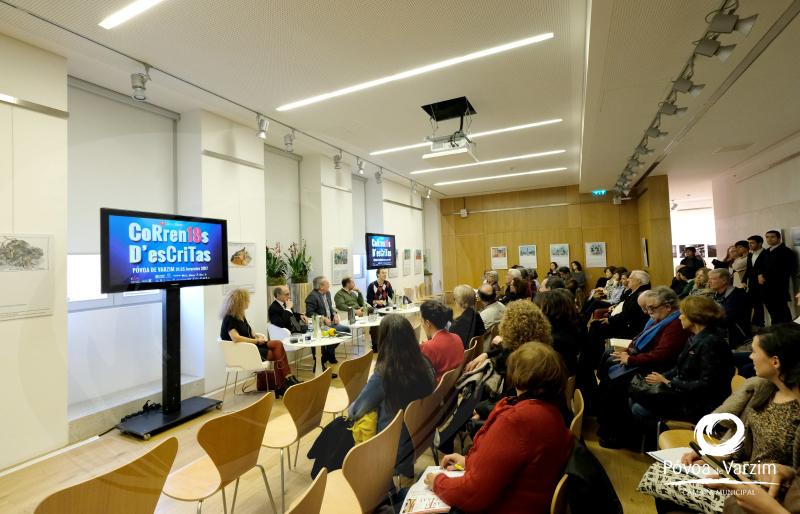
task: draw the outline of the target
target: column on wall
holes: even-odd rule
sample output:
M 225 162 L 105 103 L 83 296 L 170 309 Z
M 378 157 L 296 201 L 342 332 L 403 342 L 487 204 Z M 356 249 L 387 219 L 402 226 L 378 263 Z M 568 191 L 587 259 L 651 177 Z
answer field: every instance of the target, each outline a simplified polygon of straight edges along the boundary
M 422 201 L 421 195 L 413 192 L 409 187 L 389 181 L 384 181 L 382 189 L 383 233 L 395 234 L 398 253 L 396 276 L 388 278 L 396 293 L 401 294 L 405 288 L 413 289 L 424 281 L 423 269 L 419 269 L 419 273 L 415 268 L 415 256 L 416 250 L 423 251 L 425 246 Z M 404 270 L 404 252 L 405 248 L 411 251 L 410 273 L 406 274 Z
M 333 293 L 341 286 L 334 281 L 333 272 L 333 249 L 337 247 L 349 248 L 352 259 L 353 237 L 351 175 L 349 167 L 343 164 L 340 170 L 335 170 L 333 161 L 330 157 L 316 154 L 304 156 L 300 166 L 300 190 L 301 234 L 311 254 L 313 270 L 309 280 L 318 275 L 326 275 L 331 281 Z M 295 302 L 301 302 L 305 299 L 297 298 Z
M 247 314 L 248 320 L 255 331 L 266 333 L 266 280 L 264 251 L 266 242 L 263 140 L 257 137 L 252 129 L 207 112 L 198 110 L 183 114 L 179 124 L 178 145 L 178 213 L 227 220 L 229 242 L 254 243 L 256 251 L 252 261 L 256 271 L 255 287 Z M 205 391 L 212 391 L 224 385 L 225 369 L 223 358 L 217 342 L 220 326 L 219 312 L 225 289 L 223 285 L 182 289 L 181 337 L 182 373 L 205 377 Z
M 647 250 L 649 265 L 642 264 L 650 274 L 652 284 L 669 285 L 674 272 L 672 264 L 672 243 L 668 178 L 664 175 L 646 178 L 637 188 L 643 192 L 637 199 L 640 236 L 647 240 Z
M 46 294 L 51 295 L 52 313 L 43 316 L 0 321 L 0 382 L 4 396 L 4 408 L 7 416 L 0 445 L 0 470 L 63 446 L 68 440 L 67 405 L 67 314 L 66 291 L 67 211 L 67 66 L 64 58 L 0 35 L 0 93 L 33 104 L 32 108 L 22 108 L 0 101 L 0 234 L 53 235 L 49 264 L 52 268 L 53 282 Z M 42 113 L 40 107 L 53 109 L 60 112 Z

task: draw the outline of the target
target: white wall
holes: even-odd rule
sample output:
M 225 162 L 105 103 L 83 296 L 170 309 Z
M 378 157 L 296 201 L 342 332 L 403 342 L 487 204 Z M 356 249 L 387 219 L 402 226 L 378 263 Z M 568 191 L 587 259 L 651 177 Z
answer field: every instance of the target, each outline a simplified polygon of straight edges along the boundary
M 264 177 L 265 199 L 267 204 L 266 215 L 266 236 L 267 244 L 273 246 L 280 242 L 282 251 L 286 250 L 291 242 L 300 242 L 300 233 L 299 164 L 297 159 L 289 156 L 280 154 L 275 150 L 265 148 L 264 161 Z
M 423 217 L 425 241 L 425 247 L 428 257 L 429 270 L 432 274 L 432 279 L 433 293 L 441 293 L 443 290 L 442 284 L 443 276 L 443 269 L 441 241 L 441 218 L 440 201 L 437 199 L 423 199 Z
M 366 255 L 365 241 L 366 225 L 366 213 L 365 196 L 366 182 L 358 178 L 354 177 L 352 180 L 352 199 L 353 245 L 352 250 L 353 254 Z M 362 291 L 366 291 L 367 279 L 365 274 L 363 278 L 355 279 L 356 284 Z
M 383 232 L 387 234 L 395 234 L 398 251 L 398 264 L 399 276 L 389 279 L 396 293 L 402 293 L 405 288 L 414 288 L 424 281 L 423 269 L 418 273 L 414 272 L 413 262 L 416 249 L 424 250 L 425 244 L 422 205 L 422 198 L 417 194 L 412 194 L 410 188 L 390 181 L 383 181 L 383 198 L 390 201 L 383 201 Z M 410 275 L 404 275 L 402 262 L 403 252 L 407 248 L 411 249 L 412 266 Z M 400 205 L 392 202 L 397 202 L 404 205 Z
M 0 104 L 0 233 L 51 234 L 55 237 L 52 262 L 54 268 L 53 313 L 49 316 L 0 322 L 0 388 L 3 392 L 5 419 L 0 430 L 0 469 L 63 446 L 67 441 L 67 334 L 66 311 L 67 185 L 67 120 Z M 67 62 L 61 57 L 0 35 L 0 93 L 61 110 L 67 111 Z
M 250 307 L 247 312 L 248 320 L 255 331 L 266 332 L 266 283 L 264 247 L 266 243 L 264 171 L 264 154 L 263 141 L 257 137 L 251 127 L 245 127 L 205 111 L 196 111 L 183 115 L 178 127 L 179 151 L 178 156 L 179 212 L 228 220 L 228 241 L 254 242 L 257 250 L 253 260 L 257 272 L 256 293 L 251 295 Z M 182 372 L 205 376 L 205 391 L 211 391 L 223 386 L 225 375 L 224 361 L 217 341 L 221 322 L 218 316 L 223 297 L 222 285 L 183 289 L 181 297 L 182 305 L 181 332 Z M 203 154 L 203 150 L 249 162 L 251 166 Z

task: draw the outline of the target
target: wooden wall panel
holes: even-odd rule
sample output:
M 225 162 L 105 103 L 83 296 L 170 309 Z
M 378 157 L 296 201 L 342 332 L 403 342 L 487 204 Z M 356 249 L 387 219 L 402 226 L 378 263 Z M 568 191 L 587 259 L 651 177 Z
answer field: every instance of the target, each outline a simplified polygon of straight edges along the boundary
M 444 286 L 446 290 L 451 290 L 456 285 L 464 283 L 469 284 L 474 284 L 479 283 L 479 279 L 487 268 L 488 252 L 488 247 L 485 243 L 485 239 L 483 234 L 471 234 L 473 235 L 456 236 L 455 241 L 455 254 L 452 258 L 444 260 L 446 266 L 456 263 L 456 271 L 457 283 Z

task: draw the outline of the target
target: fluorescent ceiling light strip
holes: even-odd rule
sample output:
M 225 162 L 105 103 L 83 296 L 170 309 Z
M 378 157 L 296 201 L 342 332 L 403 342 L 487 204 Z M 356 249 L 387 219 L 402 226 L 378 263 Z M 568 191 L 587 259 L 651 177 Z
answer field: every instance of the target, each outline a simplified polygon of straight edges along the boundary
M 316 103 L 333 98 L 396 81 L 412 77 L 451 66 L 485 57 L 548 40 L 554 37 L 553 33 L 542 34 L 453 58 L 408 70 L 384 77 L 376 79 L 290 103 L 277 107 L 277 111 L 286 111 Z
M 125 22 L 151 8 L 164 1 L 165 0 L 137 0 L 109 16 L 99 23 L 100 26 L 106 29 L 111 29 Z
M 457 180 L 434 183 L 434 186 L 442 186 L 491 180 L 538 174 L 560 171 L 567 170 L 566 166 L 557 168 L 546 169 L 515 173 L 506 174 L 491 176 Z
M 422 174 L 440 171 L 470 167 L 519 160 L 534 158 L 565 153 L 565 149 L 563 149 L 549 151 L 515 156 L 483 161 L 474 162 L 437 168 L 418 170 L 410 172 L 411 175 Z
M 469 139 L 474 139 L 486 136 L 515 131 L 562 122 L 562 119 L 552 119 L 543 121 L 503 128 L 480 132 L 468 135 Z M 396 152 L 429 146 L 430 142 L 424 142 L 415 144 L 393 148 L 386 149 L 375 151 L 369 154 L 373 156 Z

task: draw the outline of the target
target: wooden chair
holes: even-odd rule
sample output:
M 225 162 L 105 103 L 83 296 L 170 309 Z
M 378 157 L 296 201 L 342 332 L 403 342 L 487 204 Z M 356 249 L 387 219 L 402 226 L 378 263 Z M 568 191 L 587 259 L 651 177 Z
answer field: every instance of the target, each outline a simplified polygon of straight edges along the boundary
M 412 323 L 417 343 L 421 343 L 422 331 L 422 325 L 421 321 L 417 321 L 416 323 Z
M 35 510 L 35 514 L 78 514 L 108 512 L 123 514 L 152 514 L 155 510 L 163 487 L 178 451 L 178 440 L 174 437 L 170 437 L 134 461 L 107 473 L 51 494 L 40 503 Z
M 317 514 L 320 512 L 327 482 L 327 468 L 322 468 L 311 485 L 306 491 L 289 509 L 286 514 Z
M 326 401 L 322 412 L 333 414 L 335 416 L 339 413 L 344 411 L 358 396 L 368 380 L 373 353 L 370 349 L 364 355 L 342 362 L 338 371 L 339 377 L 344 384 L 344 388 L 335 388 L 331 387 L 328 391 Z
M 445 372 L 433 394 L 434 398 L 433 402 L 440 406 L 438 414 L 434 422 L 434 427 L 437 428 L 443 423 L 449 414 L 456 399 L 455 386 L 461 374 L 462 369 L 461 367 Z M 435 463 L 438 464 L 438 452 L 432 443 L 431 448 Z
M 262 476 L 273 512 L 277 513 L 274 501 L 264 468 L 258 462 L 261 445 L 274 401 L 274 394 L 268 393 L 248 407 L 207 421 L 198 431 L 197 440 L 207 454 L 190 463 L 171 474 L 164 487 L 164 494 L 178 500 L 198 502 L 198 513 L 201 512 L 203 501 L 218 492 L 222 490 L 223 508 L 227 514 L 227 501 L 224 488 L 232 482 L 236 481 L 232 506 L 234 511 L 240 476 L 256 467 L 260 468 Z
M 746 383 L 746 378 L 742 376 L 737 373 L 732 377 L 731 384 L 731 388 L 732 392 L 734 392 L 744 385 L 745 381 Z
M 564 474 L 558 483 L 554 492 L 551 503 L 550 514 L 568 514 L 569 510 L 566 498 L 566 494 L 568 475 Z
M 285 512 L 285 489 L 284 450 L 289 449 L 293 443 L 297 443 L 295 462 L 296 466 L 299 449 L 299 443 L 301 438 L 320 426 L 323 410 L 331 382 L 332 368 L 329 367 L 320 375 L 310 380 L 292 386 L 287 389 L 283 397 L 284 405 L 288 413 L 281 415 L 271 422 L 270 428 L 264 436 L 262 445 L 268 448 L 280 449 L 281 465 L 281 486 L 282 496 L 281 500 L 282 512 Z M 291 454 L 287 452 L 288 461 L 291 470 Z
M 252 373 L 264 371 L 275 373 L 273 361 L 262 361 L 261 356 L 255 344 L 249 343 L 236 343 L 218 338 L 225 362 L 226 368 L 226 379 L 223 394 L 222 402 L 224 403 L 230 373 L 235 373 L 234 386 L 234 395 L 236 390 L 236 385 L 238 381 L 238 373 L 243 372 Z
M 404 416 L 404 422 L 411 439 L 414 451 L 414 462 L 432 445 L 436 428 L 442 417 L 441 409 L 447 388 L 452 389 L 455 382 L 451 378 L 457 375 L 451 369 L 449 377 L 444 376 L 432 393 L 424 398 L 413 401 L 407 406 Z
M 341 470 L 334 471 L 329 474 L 322 505 L 321 514 L 337 513 L 371 513 L 384 499 L 393 486 L 392 478 L 394 473 L 398 446 L 403 424 L 403 410 L 400 410 L 389 425 L 374 437 L 352 448 L 345 457 Z
M 405 287 L 404 290 L 404 294 L 407 299 L 412 302 L 415 300 L 415 288 Z
M 571 403 L 574 416 L 570 426 L 570 431 L 572 432 L 576 439 L 581 439 L 582 435 L 582 429 L 584 413 L 584 399 L 580 390 L 581 389 L 575 389 L 573 400 Z
M 470 345 L 468 349 L 464 351 L 464 358 L 463 362 L 462 367 L 463 368 L 480 354 L 482 350 L 482 336 L 474 336 L 470 342 Z

